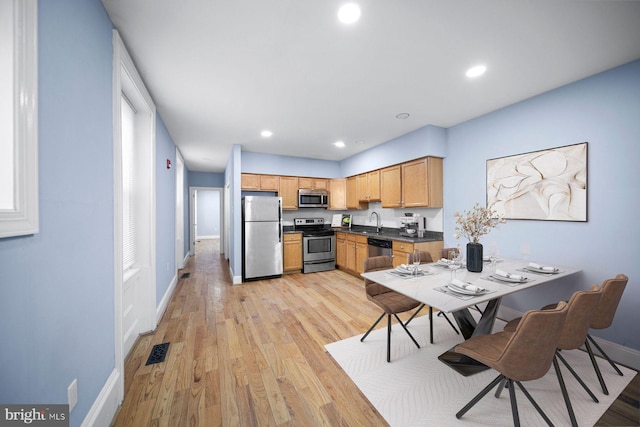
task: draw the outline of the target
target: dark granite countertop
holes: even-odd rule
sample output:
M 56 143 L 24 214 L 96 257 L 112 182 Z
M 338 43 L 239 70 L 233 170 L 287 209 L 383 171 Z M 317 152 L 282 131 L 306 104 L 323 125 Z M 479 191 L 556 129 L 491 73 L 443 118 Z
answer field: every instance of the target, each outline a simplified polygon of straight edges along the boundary
M 425 231 L 423 238 L 416 237 L 400 236 L 400 229 L 392 228 L 383 228 L 380 232 L 376 232 L 376 227 L 358 225 L 354 225 L 350 228 L 334 227 L 334 231 L 368 236 L 386 240 L 394 240 L 410 242 L 414 243 L 436 241 L 443 241 L 443 232 Z M 295 230 L 294 226 L 283 226 L 283 233 L 296 233 L 301 231 Z

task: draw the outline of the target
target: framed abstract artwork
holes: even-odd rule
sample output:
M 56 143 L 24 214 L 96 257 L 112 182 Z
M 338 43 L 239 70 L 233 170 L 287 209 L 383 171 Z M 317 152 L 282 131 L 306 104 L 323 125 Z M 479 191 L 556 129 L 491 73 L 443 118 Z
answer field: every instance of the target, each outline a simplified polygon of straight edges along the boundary
M 587 222 L 587 142 L 577 144 L 487 160 L 487 207 L 495 211 L 506 219 L 519 219 Z

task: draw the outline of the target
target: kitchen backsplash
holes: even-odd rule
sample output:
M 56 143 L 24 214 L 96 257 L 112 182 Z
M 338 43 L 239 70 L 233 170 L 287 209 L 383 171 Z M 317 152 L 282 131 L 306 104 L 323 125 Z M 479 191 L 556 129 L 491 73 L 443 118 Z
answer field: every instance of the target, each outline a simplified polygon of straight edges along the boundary
M 348 213 L 352 214 L 352 224 L 357 225 L 376 226 L 376 218 L 370 219 L 373 211 L 377 212 L 380 216 L 381 223 L 382 227 L 391 228 L 401 228 L 400 218 L 407 212 L 417 214 L 427 219 L 427 230 L 434 231 L 443 232 L 443 208 L 423 208 L 405 209 L 381 208 L 381 202 L 370 202 L 368 210 L 356 210 L 340 211 L 311 208 L 300 209 L 295 211 L 283 211 L 283 221 L 284 225 L 293 225 L 294 218 L 323 218 L 326 223 L 330 224 L 334 214 Z

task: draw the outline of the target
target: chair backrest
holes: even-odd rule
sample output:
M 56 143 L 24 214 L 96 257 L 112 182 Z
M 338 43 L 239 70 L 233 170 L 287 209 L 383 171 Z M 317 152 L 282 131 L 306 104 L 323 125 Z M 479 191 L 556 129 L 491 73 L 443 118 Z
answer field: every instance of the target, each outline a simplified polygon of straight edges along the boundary
M 449 247 L 451 248 L 446 248 L 442 249 L 441 256 L 442 254 L 442 258 L 447 259 L 448 259 L 450 250 L 451 251 L 455 251 L 457 254 L 459 250 L 457 247 Z
M 601 298 L 602 292 L 602 288 L 598 285 L 592 285 L 589 291 L 578 291 L 574 293 L 568 302 L 568 313 L 564 323 L 558 345 L 558 349 L 569 350 L 580 348 L 585 342 L 593 316 L 595 310 Z
M 368 272 L 380 270 L 393 268 L 392 258 L 388 256 L 376 256 L 367 258 L 364 261 L 364 272 Z M 391 290 L 375 282 L 365 278 L 364 280 L 365 286 L 365 290 L 368 295 L 373 296 L 388 292 Z
M 614 316 L 623 293 L 628 281 L 628 277 L 623 274 L 618 274 L 615 278 L 605 280 L 602 285 L 602 295 L 599 303 L 595 309 L 592 322 L 590 327 L 594 329 L 603 329 L 607 328 L 612 324 Z
M 525 313 L 495 364 L 494 368 L 509 378 L 518 381 L 527 381 L 540 378 L 546 374 L 552 363 L 566 316 L 568 312 L 568 304 L 560 301 L 555 309 L 543 310 L 532 310 Z
M 432 263 L 433 261 L 431 254 L 427 251 L 425 251 L 419 250 L 418 253 L 419 259 L 421 263 Z M 410 253 L 408 257 L 408 261 L 409 263 L 413 263 L 413 253 Z

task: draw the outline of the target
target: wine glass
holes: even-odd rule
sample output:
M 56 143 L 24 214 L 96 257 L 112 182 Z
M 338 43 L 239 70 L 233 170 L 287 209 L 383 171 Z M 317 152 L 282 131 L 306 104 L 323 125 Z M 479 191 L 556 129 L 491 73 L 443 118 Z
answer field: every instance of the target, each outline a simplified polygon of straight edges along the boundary
M 454 280 L 456 277 L 456 273 L 457 269 L 459 269 L 461 265 L 461 258 L 459 252 L 455 250 L 452 250 L 448 252 L 448 261 L 449 259 L 448 267 L 451 271 L 451 280 Z
M 416 276 L 418 273 L 418 267 L 420 263 L 420 251 L 417 249 L 416 248 L 413 252 L 413 254 L 412 258 L 414 269 L 413 267 L 413 272 Z

